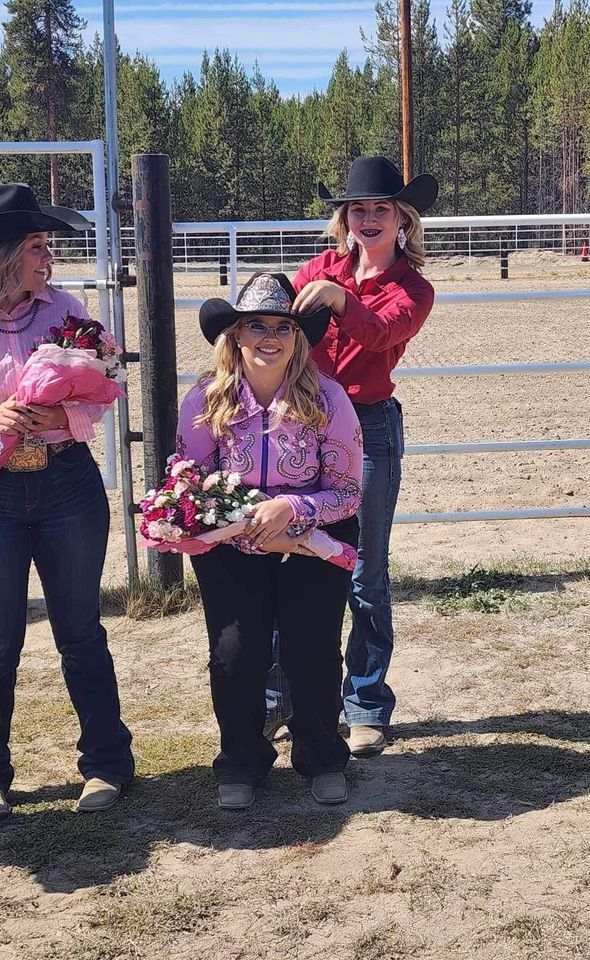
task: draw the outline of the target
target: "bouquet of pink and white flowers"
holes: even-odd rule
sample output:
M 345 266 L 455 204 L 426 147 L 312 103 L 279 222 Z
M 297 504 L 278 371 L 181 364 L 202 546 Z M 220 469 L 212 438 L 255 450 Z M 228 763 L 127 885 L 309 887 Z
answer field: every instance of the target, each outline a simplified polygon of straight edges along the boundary
M 224 471 L 209 473 L 192 460 L 186 460 L 176 454 L 169 458 L 164 481 L 155 489 L 148 492 L 140 504 L 142 515 L 140 530 L 146 544 L 161 549 L 174 549 L 188 553 L 202 552 L 200 547 L 231 538 L 243 532 L 255 504 L 264 498 L 259 491 L 242 486 L 240 474 Z M 219 531 L 212 537 L 207 535 L 214 531 Z
M 50 327 L 49 336 L 40 339 L 34 346 L 15 383 L 13 369 L 8 373 L 9 381 L 0 382 L 0 394 L 8 395 L 14 391 L 17 403 L 26 405 L 57 406 L 67 401 L 84 402 L 108 406 L 125 393 L 120 383 L 126 378 L 119 359 L 121 352 L 114 339 L 98 321 L 81 319 L 68 315 L 60 327 Z M 22 439 L 19 435 L 0 434 L 0 468 L 4 466 Z
M 206 552 L 216 545 L 243 535 L 256 504 L 267 498 L 261 491 L 243 486 L 240 473 L 217 470 L 211 473 L 191 460 L 187 460 L 176 454 L 168 459 L 165 479 L 156 489 L 150 490 L 140 504 L 142 518 L 140 529 L 144 546 L 154 548 L 161 552 L 175 552 L 195 555 Z M 312 528 L 300 543 L 300 552 L 323 559 L 351 571 L 356 561 L 356 551 L 323 531 Z

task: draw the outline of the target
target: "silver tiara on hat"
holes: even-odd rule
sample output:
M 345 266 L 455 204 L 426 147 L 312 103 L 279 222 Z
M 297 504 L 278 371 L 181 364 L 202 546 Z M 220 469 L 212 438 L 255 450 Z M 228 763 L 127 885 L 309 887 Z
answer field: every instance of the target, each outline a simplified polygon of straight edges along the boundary
M 246 288 L 236 304 L 235 310 L 246 312 L 269 311 L 290 314 L 292 305 L 288 294 L 283 288 L 277 279 L 269 275 L 260 275 L 254 279 L 250 285 Z

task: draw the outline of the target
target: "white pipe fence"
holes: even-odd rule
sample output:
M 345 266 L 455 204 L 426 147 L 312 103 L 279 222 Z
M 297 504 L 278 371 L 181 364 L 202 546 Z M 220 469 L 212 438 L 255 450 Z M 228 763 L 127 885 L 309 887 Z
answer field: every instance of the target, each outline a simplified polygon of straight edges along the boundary
M 302 221 L 256 221 L 205 223 L 178 223 L 174 225 L 173 256 L 175 271 L 218 275 L 220 269 L 232 262 L 233 231 L 235 227 L 236 261 L 252 271 L 258 268 L 288 270 L 320 253 L 329 243 L 321 236 L 328 221 L 320 220 Z M 510 253 L 535 250 L 552 252 L 561 256 L 581 256 L 585 244 L 590 242 L 590 212 L 589 214 L 473 217 L 423 217 L 426 249 L 430 256 L 461 257 L 469 259 L 499 256 L 502 248 Z M 95 244 L 91 234 L 84 237 L 58 239 L 54 245 L 56 259 L 90 263 L 95 258 Z M 122 227 L 121 232 L 123 258 L 133 262 L 135 255 L 134 227 Z
M 229 283 L 229 299 L 235 304 L 239 272 L 253 271 L 254 267 L 292 269 L 326 247 L 320 236 L 325 221 L 280 222 L 209 223 L 173 223 L 173 236 L 182 242 L 184 269 L 197 265 L 203 270 L 216 271 L 216 261 L 210 252 L 227 259 L 224 263 Z M 590 214 L 510 217 L 423 218 L 427 248 L 446 255 L 463 252 L 457 237 L 466 237 L 468 256 L 499 255 L 501 249 L 528 249 L 533 246 L 556 250 L 563 254 L 582 253 L 590 231 Z M 463 364 L 421 367 L 399 367 L 392 371 L 392 380 L 415 377 L 467 377 L 564 373 L 590 373 L 590 359 L 571 362 L 512 363 L 508 364 Z M 406 455 L 467 455 L 521 451 L 539 451 L 573 449 L 590 450 L 590 438 L 547 440 L 484 441 L 461 443 L 407 444 Z M 499 509 L 480 511 L 427 512 L 396 515 L 395 523 L 440 522 L 590 517 L 590 506 L 565 506 L 554 508 Z M 461 305 L 480 302 L 504 304 L 512 302 L 590 298 L 590 286 L 568 290 L 504 291 L 499 292 L 437 295 L 437 302 Z M 176 298 L 175 303 L 178 309 L 199 309 L 203 298 Z M 179 373 L 179 383 L 197 383 L 198 376 Z M 296 249 L 293 263 L 286 263 L 286 251 Z M 260 260 L 265 244 L 269 249 L 266 262 Z M 452 239 L 445 241 L 447 232 L 452 231 Z

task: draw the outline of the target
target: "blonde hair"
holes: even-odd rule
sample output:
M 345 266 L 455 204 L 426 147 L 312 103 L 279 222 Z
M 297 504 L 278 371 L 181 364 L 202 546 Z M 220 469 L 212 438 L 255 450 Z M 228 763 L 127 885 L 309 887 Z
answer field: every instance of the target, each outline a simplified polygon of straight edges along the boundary
M 25 245 L 30 234 L 23 237 L 8 239 L 0 243 L 0 308 L 7 312 L 14 307 L 14 301 L 18 294 L 25 292 L 21 277 L 22 257 Z M 48 264 L 46 282 L 49 283 L 51 276 L 51 266 Z
M 388 200 L 402 213 L 402 225 L 407 238 L 407 243 L 404 250 L 407 259 L 412 267 L 419 271 L 424 265 L 426 258 L 423 239 L 423 230 L 419 214 L 415 208 L 404 202 L 396 200 Z M 349 231 L 347 219 L 347 214 L 350 203 L 345 203 L 336 209 L 324 232 L 325 236 L 335 239 L 337 243 L 337 251 L 341 256 L 350 253 L 346 242 Z
M 205 403 L 203 413 L 195 418 L 194 425 L 198 426 L 207 422 L 216 438 L 229 434 L 229 424 L 240 410 L 239 387 L 244 373 L 242 357 L 235 335 L 239 322 L 218 336 L 214 348 L 214 369 L 202 378 L 200 384 L 208 383 L 205 392 Z M 294 351 L 286 370 L 286 389 L 273 415 L 270 429 L 276 429 L 284 419 L 295 420 L 305 425 L 319 427 L 327 424 L 327 416 L 319 405 L 320 389 L 317 367 L 309 355 L 309 344 L 300 328 L 296 327 Z

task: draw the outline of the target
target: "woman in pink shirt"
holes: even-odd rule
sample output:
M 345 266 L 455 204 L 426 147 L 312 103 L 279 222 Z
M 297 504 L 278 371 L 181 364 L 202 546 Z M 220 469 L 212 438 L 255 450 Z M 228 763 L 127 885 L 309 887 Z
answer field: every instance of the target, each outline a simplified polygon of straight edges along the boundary
M 284 274 L 256 274 L 242 290 L 235 308 L 224 300 L 208 300 L 199 311 L 204 337 L 215 346 L 215 370 L 185 397 L 180 413 L 177 452 L 212 470 L 220 469 L 240 473 L 242 484 L 262 490 L 269 498 L 256 506 L 245 536 L 191 559 L 200 585 L 210 642 L 210 668 L 213 703 L 221 734 L 221 751 L 213 765 L 219 784 L 219 805 L 225 808 L 247 808 L 254 800 L 254 787 L 265 778 L 277 754 L 264 735 L 266 678 L 270 666 L 273 625 L 280 629 L 283 666 L 292 691 L 293 715 L 290 722 L 293 768 L 312 781 L 312 794 L 319 803 L 339 803 L 348 798 L 343 771 L 350 753 L 337 728 L 341 703 L 341 630 L 351 571 L 312 556 L 297 554 L 302 536 L 318 525 L 342 542 L 355 546 L 362 466 L 362 445 L 358 419 L 342 387 L 319 372 L 309 356 L 310 347 L 320 342 L 329 324 L 329 309 L 292 314 L 295 292 Z
M 115 673 L 99 614 L 99 591 L 109 528 L 109 509 L 101 476 L 85 442 L 93 436 L 93 425 L 105 414 L 104 406 L 69 403 L 54 407 L 22 406 L 13 400 L 20 372 L 35 342 L 48 335 L 50 326 L 60 326 L 67 316 L 90 319 L 82 304 L 70 294 L 50 287 L 52 255 L 48 245 L 48 230 L 89 230 L 92 225 L 75 211 L 60 207 L 40 207 L 29 187 L 21 184 L 0 184 L 0 434 L 19 435 L 24 439 L 0 473 L 0 817 L 10 812 L 7 794 L 14 776 L 8 743 L 13 710 L 16 673 L 25 634 L 29 573 L 32 560 L 40 576 L 54 638 L 61 656 L 64 678 L 81 726 L 79 768 L 86 781 L 78 806 L 80 810 L 104 810 L 118 798 L 122 784 L 131 779 L 134 769 L 130 734 L 121 721 Z

